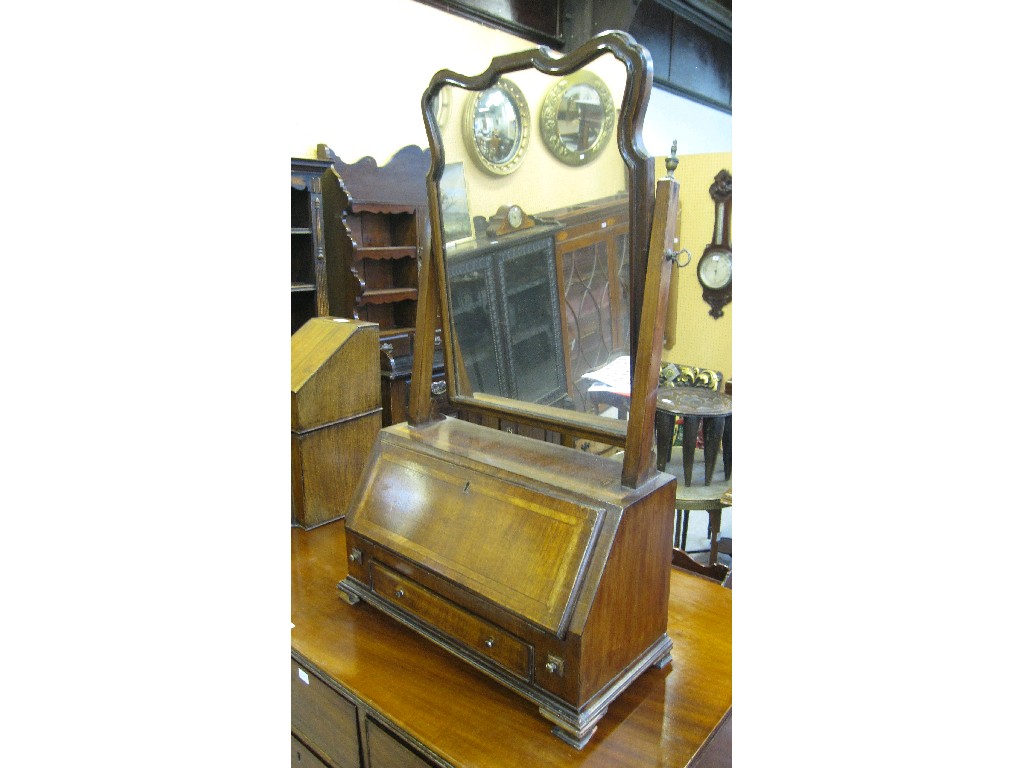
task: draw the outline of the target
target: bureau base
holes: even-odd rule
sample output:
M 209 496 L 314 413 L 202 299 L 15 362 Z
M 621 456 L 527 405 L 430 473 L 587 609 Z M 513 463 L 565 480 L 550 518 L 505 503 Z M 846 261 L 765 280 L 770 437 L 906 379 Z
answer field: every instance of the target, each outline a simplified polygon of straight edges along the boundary
M 672 661 L 672 643 L 666 633 L 583 708 L 572 708 L 533 685 L 521 682 L 484 657 L 470 652 L 461 644 L 452 640 L 431 626 L 400 610 L 386 600 L 380 599 L 358 582 L 347 578 L 337 584 L 342 600 L 353 606 L 363 600 L 447 650 L 498 682 L 537 704 L 541 715 L 555 725 L 551 732 L 560 739 L 577 749 L 582 749 L 596 731 L 598 721 L 606 714 L 609 704 L 642 673 L 651 667 L 662 669 Z

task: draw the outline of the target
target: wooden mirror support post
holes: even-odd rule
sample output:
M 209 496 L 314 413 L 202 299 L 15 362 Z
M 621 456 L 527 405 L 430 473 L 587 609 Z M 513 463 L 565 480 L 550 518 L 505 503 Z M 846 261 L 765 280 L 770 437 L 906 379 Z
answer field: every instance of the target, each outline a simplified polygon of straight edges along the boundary
M 430 255 L 422 264 L 409 421 L 381 429 L 346 520 L 348 575 L 337 587 L 356 611 L 378 609 L 537 705 L 557 737 L 582 750 L 613 702 L 641 674 L 670 663 L 672 644 L 667 631 L 676 478 L 655 469 L 653 423 L 671 263 L 665 259 L 674 229 L 679 187 L 671 178 L 659 182 L 652 212 L 653 186 L 630 200 L 633 236 L 642 241 L 630 268 L 643 279 L 633 292 L 642 299 L 633 354 L 632 406 L 626 427 L 618 419 L 602 419 L 615 427 L 594 426 L 583 418 L 560 418 L 556 408 L 520 409 L 491 397 L 484 406 L 515 420 L 528 418 L 555 431 L 618 437 L 626 452 L 620 460 L 436 414 L 430 406 L 431 342 L 434 319 L 440 309 L 449 374 L 458 343 L 451 335 L 437 184 L 444 161 L 429 107 L 439 83 L 467 83 L 479 91 L 507 72 L 531 67 L 560 78 L 609 51 L 627 66 L 627 93 L 635 96 L 619 127 L 620 146 L 632 143 L 638 163 L 653 169 L 653 160 L 636 149 L 652 76 L 651 56 L 625 33 L 605 33 L 565 57 L 556 58 L 544 49 L 497 57 L 485 73 L 469 79 L 443 70 L 424 94 L 423 105 L 434 159 L 428 183 L 432 233 Z
M 644 285 L 643 299 L 636 353 L 634 360 L 632 395 L 623 462 L 622 483 L 625 487 L 635 488 L 655 470 L 653 447 L 656 399 L 664 337 L 671 273 L 673 262 L 666 256 L 671 253 L 678 212 L 679 183 L 673 178 L 663 178 L 658 182 Z

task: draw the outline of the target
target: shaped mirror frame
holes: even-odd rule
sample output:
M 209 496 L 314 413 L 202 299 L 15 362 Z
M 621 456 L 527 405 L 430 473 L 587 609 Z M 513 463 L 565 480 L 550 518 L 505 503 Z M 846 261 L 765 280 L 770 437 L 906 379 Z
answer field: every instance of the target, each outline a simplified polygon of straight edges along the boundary
M 430 255 L 422 264 L 412 388 L 410 395 L 409 423 L 414 426 L 427 424 L 439 418 L 432 410 L 430 400 L 430 364 L 435 317 L 440 314 L 448 381 L 448 396 L 454 407 L 615 445 L 625 445 L 626 423 L 585 413 L 466 391 L 455 372 L 456 353 L 452 336 L 452 304 L 447 289 L 446 252 L 440 207 L 440 183 L 446 164 L 441 131 L 431 107 L 447 85 L 481 93 L 495 86 L 503 75 L 531 69 L 552 77 L 553 82 L 573 75 L 602 55 L 611 54 L 625 67 L 625 79 L 617 132 L 618 151 L 625 167 L 629 225 L 629 349 L 631 370 L 635 367 L 653 213 L 654 191 L 654 159 L 645 152 L 640 133 L 651 91 L 653 69 L 650 54 L 624 31 L 604 32 L 564 57 L 557 57 L 546 47 L 496 57 L 485 71 L 472 77 L 447 70 L 436 73 L 422 96 L 421 107 L 432 157 L 427 182 L 431 234 Z

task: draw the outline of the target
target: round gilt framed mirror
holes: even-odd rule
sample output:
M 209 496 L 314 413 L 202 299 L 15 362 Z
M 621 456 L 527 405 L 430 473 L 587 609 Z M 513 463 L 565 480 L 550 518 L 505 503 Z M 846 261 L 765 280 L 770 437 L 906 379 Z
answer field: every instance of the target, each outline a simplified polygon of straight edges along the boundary
M 529 109 L 522 91 L 510 80 L 502 77 L 495 85 L 478 93 L 466 103 L 464 122 L 464 137 L 469 153 L 480 167 L 489 173 L 500 176 L 511 174 L 521 165 L 528 149 L 530 132 L 530 118 Z
M 588 163 L 601 153 L 613 134 L 616 115 L 615 104 L 609 89 L 602 79 L 592 72 L 583 70 L 561 79 L 546 94 L 540 113 L 540 132 L 545 144 L 558 160 L 569 165 L 578 166 Z

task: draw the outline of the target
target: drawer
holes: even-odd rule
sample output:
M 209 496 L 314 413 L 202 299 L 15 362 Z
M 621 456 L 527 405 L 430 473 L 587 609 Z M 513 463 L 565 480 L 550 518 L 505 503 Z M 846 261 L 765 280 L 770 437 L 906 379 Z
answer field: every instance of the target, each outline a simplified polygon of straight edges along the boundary
M 293 734 L 292 739 L 292 751 L 291 764 L 292 768 L 330 768 L 313 753 L 300 741 Z
M 324 683 L 311 672 L 299 665 L 292 658 L 291 667 L 292 671 L 291 690 L 292 731 L 336 768 L 360 768 L 360 759 L 356 707 Z M 293 753 L 293 765 L 297 763 Z
M 374 561 L 371 567 L 371 587 L 372 591 L 480 654 L 525 680 L 529 681 L 532 668 L 532 647 L 506 631 L 466 611 L 431 591 Z
M 366 718 L 366 728 L 368 748 L 368 768 L 431 768 L 431 764 L 425 761 L 404 744 L 400 740 L 370 718 Z

